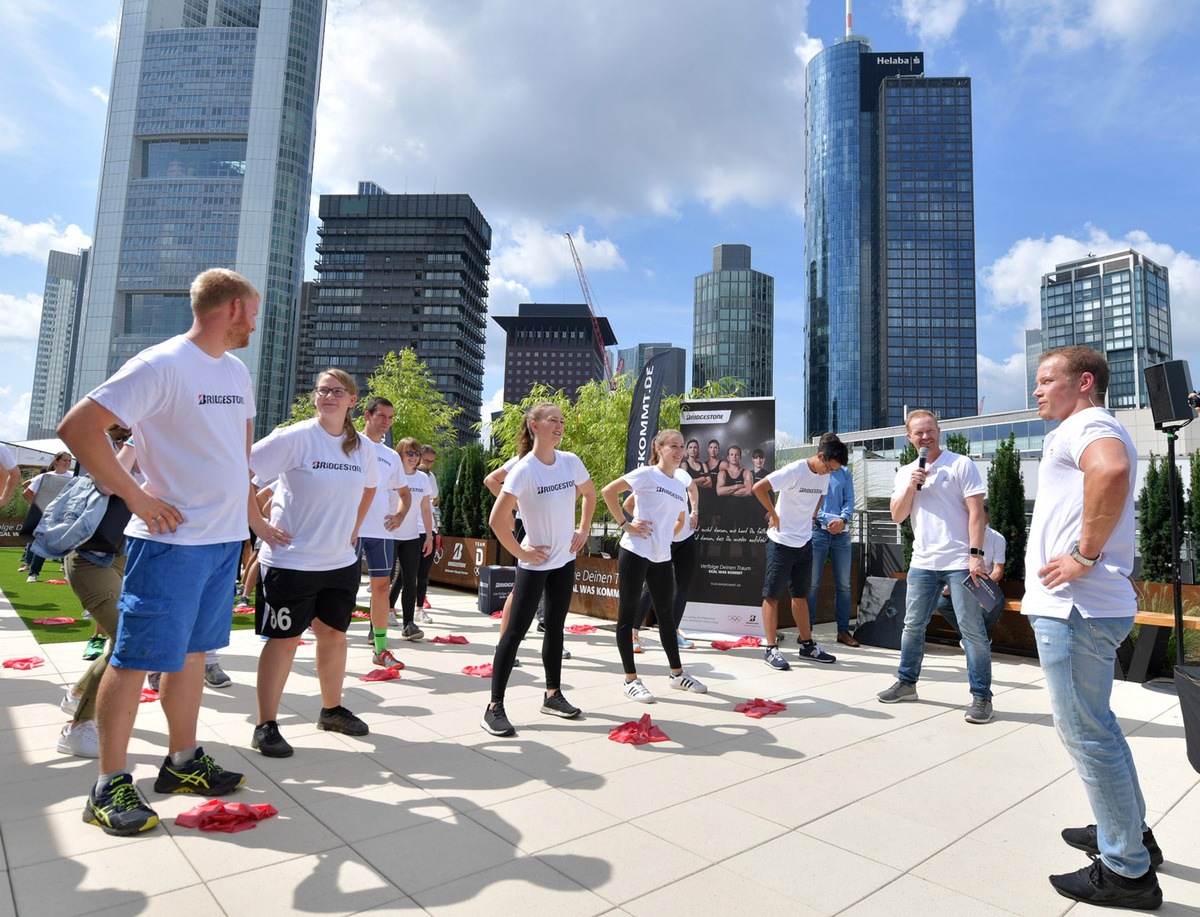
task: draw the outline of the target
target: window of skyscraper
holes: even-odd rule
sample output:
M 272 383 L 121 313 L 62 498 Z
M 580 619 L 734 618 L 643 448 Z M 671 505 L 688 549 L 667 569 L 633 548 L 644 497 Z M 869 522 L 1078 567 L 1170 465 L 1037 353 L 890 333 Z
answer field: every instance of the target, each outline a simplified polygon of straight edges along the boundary
M 243 139 L 177 139 L 173 140 L 149 141 L 144 142 L 141 178 L 241 178 L 245 171 L 247 141 Z

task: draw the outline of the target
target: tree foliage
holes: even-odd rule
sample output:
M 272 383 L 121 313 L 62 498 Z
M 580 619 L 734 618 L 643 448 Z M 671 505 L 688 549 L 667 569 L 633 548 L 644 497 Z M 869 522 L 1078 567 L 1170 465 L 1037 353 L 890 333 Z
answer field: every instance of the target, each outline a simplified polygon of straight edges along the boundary
M 1010 432 L 1009 438 L 999 443 L 988 471 L 988 493 L 986 501 L 991 526 L 1006 539 L 1005 577 L 1008 581 L 1024 581 L 1024 558 L 1027 541 L 1027 527 L 1025 509 L 1025 493 L 1022 474 L 1020 468 L 1020 456 L 1015 444 L 1015 432 Z
M 1200 541 L 1200 450 L 1189 453 L 1189 476 L 1186 526 L 1192 533 L 1194 542 Z
M 479 444 L 474 444 L 463 448 L 454 486 L 453 529 L 460 537 L 477 538 L 487 536 L 487 518 L 484 514 L 482 495 L 484 491 L 483 480 L 485 476 L 483 448 Z
M 970 442 L 968 437 L 962 432 L 952 432 L 946 435 L 944 448 L 948 451 L 965 456 L 969 455 L 970 451 Z
M 441 529 L 444 534 L 465 537 L 455 528 L 454 515 L 457 498 L 456 480 L 463 453 L 463 447 L 451 447 L 440 452 L 435 475 L 438 481 L 439 497 L 438 507 L 441 520 Z
M 1138 523 L 1140 534 L 1141 579 L 1167 583 L 1171 578 L 1170 556 L 1171 552 L 1170 507 L 1165 460 L 1151 453 L 1149 463 L 1137 505 Z
M 395 409 L 395 418 L 392 428 L 393 442 L 410 435 L 425 445 L 431 445 L 440 450 L 457 442 L 457 435 L 452 422 L 461 412 L 461 408 L 449 404 L 437 388 L 431 372 L 410 348 L 404 348 L 398 355 L 391 351 L 367 381 L 364 394 L 360 396 L 360 405 L 364 405 L 368 397 L 381 396 L 391 401 Z
M 288 417 L 279 426 L 286 426 L 315 417 L 316 413 L 315 405 L 311 393 L 307 393 L 297 396 L 291 407 Z

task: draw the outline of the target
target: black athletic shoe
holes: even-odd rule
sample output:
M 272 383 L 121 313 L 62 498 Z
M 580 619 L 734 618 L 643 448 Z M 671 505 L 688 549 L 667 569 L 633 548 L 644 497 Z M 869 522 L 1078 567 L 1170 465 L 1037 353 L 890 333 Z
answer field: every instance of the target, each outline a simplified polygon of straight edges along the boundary
M 1058 893 L 1064 897 L 1098 906 L 1148 910 L 1154 910 L 1162 905 L 1163 897 L 1153 866 L 1144 875 L 1135 879 L 1126 878 L 1110 871 L 1098 857 L 1090 865 L 1072 873 L 1050 876 L 1049 881 Z
M 283 758 L 293 756 L 294 748 L 281 736 L 276 720 L 272 720 L 256 726 L 254 730 L 251 747 L 267 757 Z
M 204 753 L 202 748 L 197 747 L 194 759 L 185 765 L 175 767 L 169 755 L 165 758 L 154 786 L 154 792 L 168 794 L 196 794 L 210 796 L 219 796 L 234 791 L 245 783 L 245 775 L 224 770 L 209 756 Z
M 1062 838 L 1069 846 L 1083 851 L 1094 857 L 1099 856 L 1097 836 L 1097 826 L 1093 824 L 1084 827 L 1063 829 L 1061 833 Z M 1142 835 L 1143 843 L 1150 855 L 1152 867 L 1158 867 L 1163 864 L 1164 858 L 1161 850 L 1154 837 L 1152 830 L 1148 829 Z
M 515 734 L 515 730 L 505 713 L 502 703 L 498 703 L 493 706 L 487 708 L 480 725 L 489 733 L 496 736 L 510 736 Z
M 318 729 L 358 737 L 367 735 L 369 731 L 368 725 L 342 705 L 331 708 L 323 708 L 316 725 Z
M 99 826 L 108 834 L 118 836 L 132 836 L 151 829 L 158 825 L 159 817 L 142 799 L 129 773 L 120 773 L 111 779 L 98 797 L 93 786 L 81 817 L 85 823 Z
M 565 698 L 560 690 L 556 690 L 551 696 L 545 698 L 540 711 L 544 714 L 552 715 L 564 718 L 575 718 L 581 713 L 581 709 L 569 703 Z

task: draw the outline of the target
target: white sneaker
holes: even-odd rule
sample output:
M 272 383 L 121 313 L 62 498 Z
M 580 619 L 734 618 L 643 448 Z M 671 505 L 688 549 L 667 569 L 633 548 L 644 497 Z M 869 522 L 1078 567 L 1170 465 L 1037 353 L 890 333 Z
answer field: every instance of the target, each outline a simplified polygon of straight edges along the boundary
M 29 583 L 37 583 L 38 579 L 37 575 L 32 574 L 27 577 L 26 582 Z
M 75 694 L 72 687 L 69 686 L 65 689 L 63 698 L 59 705 L 61 711 L 69 715 L 74 716 L 81 700 L 81 696 Z
M 60 753 L 89 758 L 98 758 L 100 753 L 98 731 L 94 720 L 87 720 L 75 725 L 69 722 L 63 727 L 57 745 L 57 749 Z
M 403 624 L 402 620 L 398 617 L 394 609 L 390 611 L 389 610 L 388 625 L 392 627 L 401 627 Z
M 415 612 L 415 622 L 421 624 L 433 624 L 433 618 L 424 609 L 417 609 Z
M 669 677 L 669 683 L 671 687 L 679 690 L 688 691 L 692 693 L 703 694 L 707 692 L 707 687 L 684 671 L 678 674 L 671 674 Z
M 654 696 L 645 686 L 640 678 L 635 678 L 633 681 L 625 681 L 623 689 L 625 694 L 629 697 L 641 703 L 648 704 L 656 702 Z

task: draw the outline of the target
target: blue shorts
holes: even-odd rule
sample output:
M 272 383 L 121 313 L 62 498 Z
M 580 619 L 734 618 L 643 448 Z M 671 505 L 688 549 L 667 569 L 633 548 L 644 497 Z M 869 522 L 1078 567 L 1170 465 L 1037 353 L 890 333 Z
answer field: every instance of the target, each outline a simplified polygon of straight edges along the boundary
M 242 541 L 203 545 L 179 545 L 131 537 L 127 539 L 127 565 L 118 606 L 119 621 L 111 662 L 115 667 L 141 671 L 176 672 L 183 668 L 187 655 L 219 649 L 227 645 L 232 624 L 233 596 Z
M 360 537 L 358 544 L 359 551 L 358 555 L 359 561 L 365 555 L 367 563 L 368 577 L 385 577 L 390 579 L 394 558 L 394 540 L 389 538 Z
M 786 586 L 792 598 L 806 600 L 811 589 L 812 545 L 811 541 L 799 548 L 787 546 L 768 539 L 766 543 L 766 572 L 762 594 L 762 598 L 777 600 L 781 598 Z

